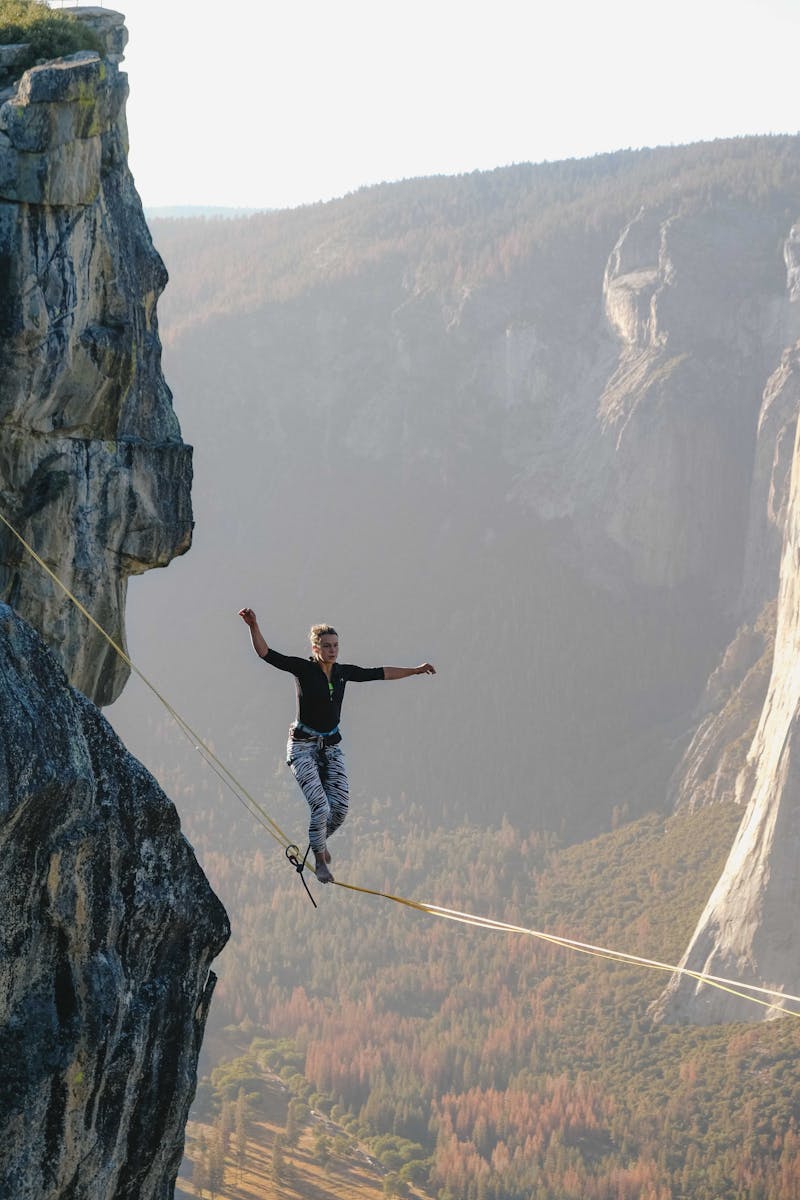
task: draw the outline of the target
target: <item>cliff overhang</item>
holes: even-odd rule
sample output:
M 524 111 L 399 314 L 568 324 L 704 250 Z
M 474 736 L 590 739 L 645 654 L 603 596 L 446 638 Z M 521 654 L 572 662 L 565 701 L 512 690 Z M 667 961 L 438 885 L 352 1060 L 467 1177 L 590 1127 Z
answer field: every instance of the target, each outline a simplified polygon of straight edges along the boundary
M 162 370 L 156 306 L 168 276 L 152 242 L 127 161 L 128 139 L 125 110 L 129 84 L 119 65 L 127 35 L 121 14 L 101 9 L 76 10 L 105 40 L 107 54 L 85 51 L 29 69 L 5 92 L 0 113 L 0 499 L 4 514 L 119 644 L 125 645 L 124 610 L 128 578 L 184 554 L 192 541 L 191 450 L 183 441 Z M 124 686 L 129 669 L 25 555 L 13 537 L 0 534 L 0 595 L 28 619 L 57 653 L 71 681 L 99 705 L 112 703 Z

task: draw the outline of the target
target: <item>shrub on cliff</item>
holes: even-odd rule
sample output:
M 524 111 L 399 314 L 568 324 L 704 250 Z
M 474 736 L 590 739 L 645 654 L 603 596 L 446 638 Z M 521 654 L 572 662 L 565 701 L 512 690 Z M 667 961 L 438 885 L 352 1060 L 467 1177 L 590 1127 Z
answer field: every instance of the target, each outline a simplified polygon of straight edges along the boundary
M 68 11 L 50 9 L 45 0 L 0 0 L 0 45 L 27 44 L 30 50 L 18 64 L 20 72 L 38 63 L 74 53 L 80 50 L 95 50 L 102 53 L 102 44 L 95 33 Z

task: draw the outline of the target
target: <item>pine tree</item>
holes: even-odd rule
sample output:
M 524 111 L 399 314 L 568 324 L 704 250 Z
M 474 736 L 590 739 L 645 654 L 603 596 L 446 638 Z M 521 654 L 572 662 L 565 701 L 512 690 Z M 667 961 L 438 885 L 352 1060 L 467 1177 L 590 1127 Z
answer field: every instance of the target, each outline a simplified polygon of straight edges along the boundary
M 284 1153 L 284 1139 L 282 1134 L 277 1133 L 274 1140 L 272 1158 L 272 1178 L 276 1183 L 280 1183 L 284 1181 L 286 1177 L 286 1163 Z
M 218 1129 L 209 1150 L 208 1167 L 208 1186 L 213 1199 L 224 1187 L 225 1177 L 225 1156 L 222 1139 Z
M 235 1157 L 238 1174 L 237 1178 L 239 1183 L 247 1158 L 248 1121 L 247 1102 L 244 1088 L 240 1088 L 237 1096 L 235 1112 Z
M 230 1100 L 223 1100 L 219 1117 L 217 1123 L 217 1128 L 223 1157 L 228 1154 L 230 1146 L 231 1137 L 234 1126 L 234 1113 L 233 1106 Z
M 284 1138 L 286 1146 L 293 1147 L 297 1145 L 303 1120 L 308 1110 L 307 1105 L 302 1101 L 295 1098 L 289 1102 Z
M 209 1190 L 209 1169 L 207 1155 L 205 1147 L 198 1158 L 194 1160 L 192 1171 L 192 1182 L 199 1196 L 202 1198 L 206 1190 Z

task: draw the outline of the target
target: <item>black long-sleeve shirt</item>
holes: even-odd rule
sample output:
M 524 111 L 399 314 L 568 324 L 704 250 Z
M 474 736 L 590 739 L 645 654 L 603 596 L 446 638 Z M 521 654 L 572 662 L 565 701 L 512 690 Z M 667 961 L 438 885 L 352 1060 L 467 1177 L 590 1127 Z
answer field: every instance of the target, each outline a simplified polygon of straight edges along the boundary
M 338 727 L 346 683 L 350 681 L 367 681 L 385 679 L 384 667 L 365 668 L 350 664 L 333 663 L 330 682 L 317 660 L 285 655 L 271 648 L 263 657 L 264 661 L 280 670 L 290 673 L 295 677 L 297 696 L 297 722 L 320 734 L 330 734 Z

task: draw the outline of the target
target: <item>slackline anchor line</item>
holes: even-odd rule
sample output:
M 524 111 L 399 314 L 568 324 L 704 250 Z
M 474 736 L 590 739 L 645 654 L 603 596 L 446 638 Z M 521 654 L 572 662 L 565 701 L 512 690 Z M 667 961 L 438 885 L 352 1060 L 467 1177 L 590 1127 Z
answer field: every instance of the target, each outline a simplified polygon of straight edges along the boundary
M 0 510 L 0 521 L 17 540 L 29 555 L 89 623 L 103 638 L 134 675 L 138 677 L 165 709 L 184 736 L 216 775 L 224 787 L 228 789 L 256 822 L 277 842 L 284 848 L 290 844 L 290 839 L 280 828 L 264 808 L 241 783 L 143 672 L 138 667 L 119 644 L 96 619 Z
M 304 870 L 310 847 L 310 842 L 301 862 L 299 858 L 300 851 L 298 846 L 293 844 L 286 847 L 285 852 L 286 857 L 293 866 L 300 877 L 300 879 L 313 906 L 318 907 L 304 877 Z
M 310 844 L 301 864 L 299 861 L 299 848 L 291 844 L 287 836 L 267 812 L 150 680 L 138 667 L 120 645 L 96 619 L 0 510 L 0 521 L 36 563 L 127 666 L 142 682 L 162 705 L 194 749 L 217 776 L 220 781 L 272 838 L 285 848 L 286 856 L 300 874 L 304 887 L 316 909 L 317 906 L 302 874 Z

